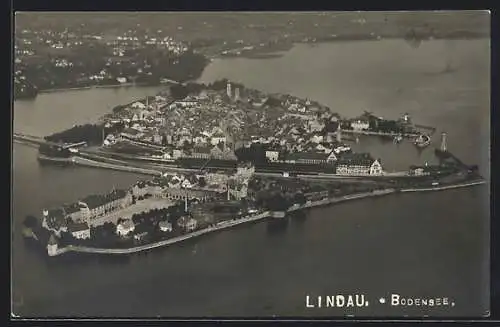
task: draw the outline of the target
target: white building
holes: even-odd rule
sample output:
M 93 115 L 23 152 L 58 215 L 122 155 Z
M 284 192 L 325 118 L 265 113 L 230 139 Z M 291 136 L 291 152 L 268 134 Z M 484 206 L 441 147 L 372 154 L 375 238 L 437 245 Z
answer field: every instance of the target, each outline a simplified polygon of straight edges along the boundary
M 135 226 L 132 220 L 126 220 L 117 225 L 116 229 L 116 233 L 121 236 L 126 236 L 130 233 L 131 233 L 135 230 Z
M 49 239 L 47 246 L 47 251 L 49 256 L 53 256 L 57 255 L 58 245 L 55 236 L 52 234 Z
M 127 83 L 127 79 L 124 77 L 117 77 L 116 80 L 120 83 L 122 84 Z
M 382 164 L 377 160 L 371 158 L 369 154 L 344 154 L 339 161 L 336 168 L 336 173 L 340 175 L 361 176 L 366 176 L 370 175 L 375 176 L 379 176 L 383 174 Z
M 173 153 L 172 157 L 175 159 L 177 159 L 183 157 L 183 153 L 182 150 L 178 149 L 173 149 Z
M 270 161 L 274 162 L 279 160 L 279 151 L 275 150 L 266 150 L 265 155 L 269 160 Z
M 131 105 L 133 107 L 131 108 L 138 109 L 145 109 L 146 107 L 146 105 L 141 102 L 136 102 Z
M 158 225 L 160 229 L 160 231 L 165 232 L 171 232 L 173 229 L 172 224 L 170 222 L 166 221 L 160 221 Z
M 90 228 L 88 224 L 86 223 L 72 223 L 74 224 L 69 224 L 68 229 L 68 230 L 72 235 L 74 237 L 78 239 L 88 239 L 91 237 Z
M 235 101 L 239 101 L 240 99 L 240 90 L 239 88 L 235 88 Z
M 356 119 L 358 120 L 351 121 L 351 127 L 355 130 L 365 130 L 369 129 L 369 122 L 366 120 Z

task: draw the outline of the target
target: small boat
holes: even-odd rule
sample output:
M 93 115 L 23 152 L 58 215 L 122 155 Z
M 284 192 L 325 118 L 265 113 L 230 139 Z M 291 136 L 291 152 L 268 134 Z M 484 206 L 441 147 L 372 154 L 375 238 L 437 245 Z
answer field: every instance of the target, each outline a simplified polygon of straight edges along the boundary
M 400 134 L 396 136 L 395 136 L 393 140 L 395 144 L 400 143 L 403 139 L 402 135 Z
M 422 148 L 426 147 L 431 144 L 431 140 L 430 136 L 424 134 L 420 134 L 415 140 L 414 143 L 417 147 Z

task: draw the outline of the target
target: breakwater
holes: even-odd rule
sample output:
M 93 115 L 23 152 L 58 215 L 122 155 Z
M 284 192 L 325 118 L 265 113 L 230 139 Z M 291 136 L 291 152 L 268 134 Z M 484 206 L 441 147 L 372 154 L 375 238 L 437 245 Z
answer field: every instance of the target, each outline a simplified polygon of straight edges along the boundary
M 421 134 L 415 133 L 393 133 L 377 132 L 362 130 L 352 130 L 342 129 L 342 133 L 351 134 L 369 135 L 372 136 L 381 136 L 394 137 L 400 135 L 403 137 L 410 138 L 418 137 Z
M 403 189 L 399 191 L 401 192 L 420 192 L 435 191 L 439 191 L 451 189 L 468 187 L 473 186 L 485 184 L 487 182 L 484 180 L 476 180 L 478 181 L 474 181 L 465 183 L 451 185 L 447 185 L 439 186 L 428 188 L 413 188 Z

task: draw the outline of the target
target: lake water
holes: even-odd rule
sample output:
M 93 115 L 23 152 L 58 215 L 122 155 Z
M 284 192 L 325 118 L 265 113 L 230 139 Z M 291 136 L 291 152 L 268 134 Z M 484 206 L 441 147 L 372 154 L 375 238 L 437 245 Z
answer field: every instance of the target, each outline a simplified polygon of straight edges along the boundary
M 103 193 L 115 187 L 124 187 L 144 176 L 97 169 L 39 166 L 34 148 L 15 144 L 13 160 L 13 312 L 24 317 L 57 316 L 141 317 L 273 316 L 341 316 L 352 313 L 359 316 L 414 315 L 482 316 L 489 308 L 489 186 L 444 192 L 401 195 L 358 201 L 310 211 L 305 218 L 290 219 L 286 225 L 278 229 L 264 222 L 204 237 L 174 246 L 117 260 L 99 257 L 48 260 L 25 245 L 20 236 L 20 226 L 26 214 L 38 214 L 44 208 L 75 200 L 90 193 Z M 407 111 L 416 123 L 438 127 L 432 143 L 439 144 L 439 133 L 446 130 L 449 149 L 467 163 L 477 163 L 485 176 L 489 178 L 489 40 L 425 42 L 415 50 L 403 41 L 391 40 L 376 42 L 353 42 L 326 44 L 315 46 L 299 45 L 280 58 L 260 60 L 252 59 L 228 59 L 216 61 L 207 67 L 200 80 L 209 82 L 223 77 L 264 91 L 289 93 L 319 101 L 342 115 L 355 116 L 366 110 L 387 118 L 397 118 Z M 78 124 L 94 121 L 113 107 L 156 92 L 161 88 L 128 88 L 124 89 L 98 89 L 42 94 L 33 101 L 15 102 L 14 131 L 37 135 L 45 135 Z M 382 159 L 386 170 L 406 169 L 409 164 L 434 161 L 431 147 L 419 153 L 411 144 L 384 144 L 374 138 L 361 138 L 360 143 L 352 145 L 357 151 L 368 150 Z M 345 294 L 364 293 L 370 303 L 368 307 L 355 309 L 324 308 L 320 309 L 305 308 L 305 296 Z M 455 303 L 454 307 L 428 309 L 392 307 L 378 302 L 379 297 L 388 297 L 390 292 L 415 297 L 447 297 Z M 441 73 L 449 62 L 453 70 L 449 73 Z

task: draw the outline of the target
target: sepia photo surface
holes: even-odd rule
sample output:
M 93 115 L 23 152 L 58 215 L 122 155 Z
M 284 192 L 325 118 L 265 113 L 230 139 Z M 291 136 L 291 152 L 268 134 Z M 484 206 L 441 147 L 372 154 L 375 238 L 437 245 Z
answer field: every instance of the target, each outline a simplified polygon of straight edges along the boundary
M 13 77 L 12 244 L 12 318 L 202 318 L 425 317 L 483 317 L 489 315 L 490 15 L 487 11 L 414 12 L 115 12 L 17 12 L 15 18 Z

